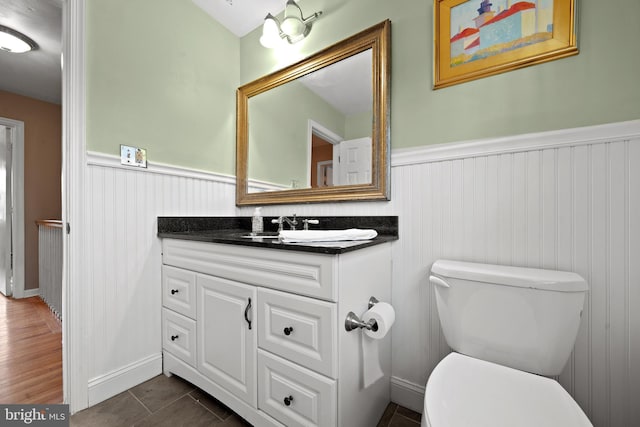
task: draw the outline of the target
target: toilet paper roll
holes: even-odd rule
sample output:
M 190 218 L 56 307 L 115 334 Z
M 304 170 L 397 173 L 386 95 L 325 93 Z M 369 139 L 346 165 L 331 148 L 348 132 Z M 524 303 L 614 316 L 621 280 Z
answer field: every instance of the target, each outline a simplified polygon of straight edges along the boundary
M 379 302 L 361 316 L 364 322 L 368 322 L 373 318 L 377 324 L 377 330 L 365 330 L 366 335 L 373 339 L 380 339 L 384 338 L 391 328 L 395 320 L 395 310 L 391 304 L 384 302 Z
M 376 320 L 377 326 L 376 331 L 370 330 L 364 330 L 361 339 L 362 369 L 362 387 L 367 388 L 385 376 L 385 374 L 380 363 L 380 357 L 379 350 L 380 340 L 385 337 L 395 320 L 395 312 L 391 304 L 380 302 L 362 315 L 362 321 L 367 322 L 372 319 Z

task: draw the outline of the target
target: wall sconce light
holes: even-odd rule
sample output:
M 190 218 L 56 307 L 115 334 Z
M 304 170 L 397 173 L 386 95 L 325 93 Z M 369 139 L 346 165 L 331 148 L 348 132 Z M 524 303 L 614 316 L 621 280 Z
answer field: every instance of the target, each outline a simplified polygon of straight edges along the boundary
M 32 39 L 21 33 L 5 26 L 0 25 L 0 50 L 13 53 L 22 53 L 37 49 L 38 45 Z
M 293 0 L 288 0 L 285 7 L 283 22 L 280 24 L 274 16 L 268 13 L 263 24 L 263 32 L 259 42 L 265 47 L 270 48 L 276 47 L 283 39 L 292 44 L 299 42 L 307 36 L 311 29 L 311 25 L 322 13 L 321 11 L 317 12 L 306 18 L 303 17 L 302 11 L 298 4 Z

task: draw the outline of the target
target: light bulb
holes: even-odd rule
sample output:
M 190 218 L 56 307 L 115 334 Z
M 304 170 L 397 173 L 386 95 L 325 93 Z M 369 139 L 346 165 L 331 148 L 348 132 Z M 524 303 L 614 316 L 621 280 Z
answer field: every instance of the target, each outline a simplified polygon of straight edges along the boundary
M 302 20 L 302 12 L 298 5 L 296 4 L 294 0 L 289 0 L 286 5 L 285 9 L 284 18 L 281 27 L 283 33 L 289 36 L 297 36 L 304 33 L 306 26 Z
M 283 42 L 280 36 L 280 32 L 277 21 L 270 13 L 265 18 L 263 26 L 263 32 L 260 38 L 260 42 L 264 47 L 269 48 L 273 48 Z

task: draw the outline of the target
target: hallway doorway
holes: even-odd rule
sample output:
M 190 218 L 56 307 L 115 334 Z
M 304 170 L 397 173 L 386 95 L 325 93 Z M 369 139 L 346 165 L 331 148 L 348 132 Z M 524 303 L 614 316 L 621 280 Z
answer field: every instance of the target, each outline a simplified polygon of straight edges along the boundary
M 29 216 L 25 208 L 24 168 L 25 148 L 25 122 L 0 116 L 0 326 L 0 401 L 4 403 L 22 404 L 27 403 L 63 403 L 62 352 L 62 324 L 39 295 L 38 287 L 25 289 L 26 234 L 25 227 Z M 17 115 L 34 110 L 30 104 L 22 108 L 16 107 Z M 35 170 L 39 174 L 42 169 L 37 162 L 31 162 L 30 177 Z M 37 246 L 29 255 L 38 266 Z M 32 194 L 30 199 L 42 200 L 41 196 Z M 33 124 L 32 116 L 25 116 L 28 121 Z M 38 141 L 42 141 L 41 135 L 36 132 Z M 44 159 L 52 159 L 47 154 Z M 27 222 L 35 228 L 35 223 Z
M 62 30 L 69 25 L 63 21 L 63 10 L 77 7 L 77 0 L 28 2 L 1 1 L 3 8 L 1 23 L 31 37 L 39 45 L 35 51 L 17 55 L 3 54 L 1 60 L 4 73 L 0 90 L 0 126 L 11 128 L 14 151 L 12 155 L 13 177 L 12 185 L 14 205 L 10 237 L 13 249 L 13 280 L 2 288 L 10 298 L 0 295 L 2 323 L 0 330 L 0 372 L 5 372 L 8 361 L 42 360 L 50 353 L 60 355 L 60 369 L 50 368 L 51 374 L 56 376 L 57 392 L 62 396 L 64 391 L 62 369 L 62 324 L 40 298 L 40 293 L 39 231 L 36 220 L 62 219 L 61 204 L 62 170 L 62 134 L 63 82 L 69 84 L 68 73 L 62 73 L 62 45 L 70 41 L 69 35 Z M 38 365 L 12 364 L 11 373 L 0 378 L 0 393 L 4 393 L 6 388 L 23 387 L 28 393 L 11 401 L 16 403 L 33 402 L 29 397 L 39 394 L 29 387 L 34 381 L 22 381 L 20 374 L 34 375 L 43 385 L 53 383 L 37 376 Z M 65 68 L 76 62 L 74 55 L 65 55 Z M 0 283 L 4 272 L 1 267 L 3 255 L 0 251 Z M 63 402 L 61 398 L 53 400 L 42 398 L 41 402 Z M 34 346 L 39 341 L 47 341 L 44 347 Z M 22 337 L 19 344 L 15 341 L 16 337 Z M 0 220 L 2 216 L 2 207 L 0 202 Z M 10 387 L 6 381 L 13 379 Z M 3 186 L 0 177 L 0 191 Z M 25 337 L 26 330 L 31 336 Z
M 24 269 L 24 243 L 25 239 L 24 230 L 24 123 L 21 121 L 0 117 L 0 294 L 7 296 L 13 296 L 17 298 L 25 298 Z
M 11 177 L 11 140 L 12 138 L 11 129 L 3 125 L 0 125 L 0 293 L 6 296 L 12 296 L 12 281 L 11 262 L 12 254 L 11 231 L 12 216 Z

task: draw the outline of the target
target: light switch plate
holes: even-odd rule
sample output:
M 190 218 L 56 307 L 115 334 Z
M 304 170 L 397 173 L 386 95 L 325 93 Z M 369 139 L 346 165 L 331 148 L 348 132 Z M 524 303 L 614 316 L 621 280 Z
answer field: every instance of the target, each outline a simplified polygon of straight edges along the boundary
M 121 145 L 121 164 L 130 166 L 146 168 L 147 164 L 146 150 L 141 148 L 131 146 Z

